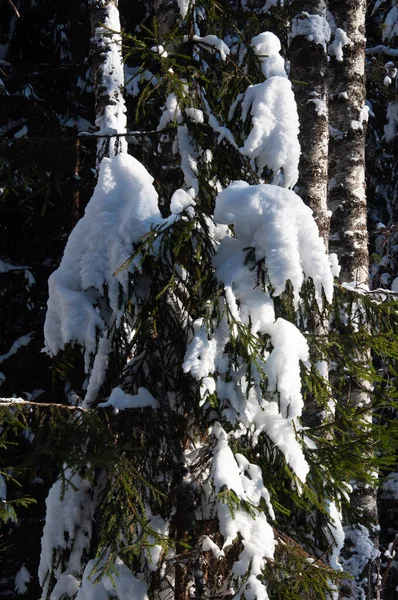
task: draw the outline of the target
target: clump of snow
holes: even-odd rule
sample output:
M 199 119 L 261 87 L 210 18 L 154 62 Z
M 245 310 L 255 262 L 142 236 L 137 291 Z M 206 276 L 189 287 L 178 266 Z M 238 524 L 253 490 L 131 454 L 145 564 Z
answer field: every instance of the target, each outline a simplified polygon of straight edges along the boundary
M 331 32 L 329 24 L 326 18 L 322 16 L 314 14 L 310 14 L 304 11 L 303 11 L 292 20 L 292 30 L 290 35 L 290 39 L 299 36 L 305 37 L 310 41 L 321 45 L 326 53 L 327 45 L 331 37 Z
M 278 38 L 270 32 L 263 32 L 252 39 L 251 43 L 255 53 L 261 62 L 262 71 L 267 80 L 262 83 L 249 86 L 246 91 L 242 103 L 242 121 L 246 120 L 250 111 L 252 119 L 252 129 L 240 151 L 244 155 L 255 161 L 258 173 L 261 174 L 266 165 L 274 172 L 274 183 L 278 183 L 280 176 L 280 170 L 283 169 L 283 186 L 289 188 L 294 186 L 298 178 L 298 166 L 300 154 L 300 146 L 298 141 L 299 123 L 296 104 L 291 84 L 287 78 L 284 66 L 284 61 L 279 53 L 281 46 Z
M 218 558 L 224 556 L 224 553 L 210 537 L 206 535 L 203 539 L 202 542 L 202 550 L 206 552 L 207 551 L 211 551 L 215 557 L 216 558 Z
M 112 391 L 110 396 L 107 401 L 99 404 L 98 408 L 113 407 L 119 410 L 150 407 L 155 409 L 159 408 L 159 403 L 146 388 L 140 387 L 137 395 L 132 395 L 124 392 L 120 387 L 116 387 Z
M 20 348 L 26 346 L 30 343 L 32 339 L 33 333 L 29 333 L 29 334 L 22 336 L 13 342 L 12 346 L 11 347 L 8 352 L 2 355 L 0 355 L 0 363 L 4 362 L 6 360 L 11 356 L 17 353 Z
M 185 18 L 188 12 L 190 5 L 194 5 L 195 1 L 196 0 L 177 0 L 178 5 L 180 12 L 181 18 Z
M 89 374 L 91 357 L 95 355 L 99 346 L 98 334 L 104 341 L 112 324 L 119 322 L 124 312 L 129 282 L 128 268 L 117 271 L 131 256 L 134 243 L 151 229 L 151 225 L 162 221 L 158 206 L 158 196 L 152 184 L 153 179 L 140 162 L 125 153 L 111 158 L 104 158 L 101 164 L 98 182 L 92 198 L 86 208 L 85 214 L 69 237 L 60 266 L 50 277 L 48 307 L 44 329 L 46 351 L 53 357 L 69 343 L 78 343 L 85 351 L 85 370 Z M 108 348 L 105 340 L 97 364 L 101 375 L 106 367 Z M 111 312 L 104 306 L 103 299 L 106 292 Z M 93 391 L 90 401 L 96 396 Z
M 279 317 L 276 322 L 270 325 L 268 329 L 274 349 L 272 351 L 265 364 L 264 371 L 268 378 L 268 390 L 272 392 L 276 391 L 280 406 L 279 411 L 285 418 L 289 417 L 294 418 L 300 416 L 303 408 L 303 402 L 301 391 L 300 362 L 309 367 L 309 350 L 307 341 L 295 325 Z
M 76 597 L 76 600 L 108 600 L 115 597 L 119 600 L 148 600 L 148 586 L 143 582 L 138 579 L 133 574 L 120 558 L 117 558 L 114 565 L 113 565 L 115 572 L 111 577 L 107 575 L 99 578 L 99 571 L 103 565 L 99 563 L 98 559 L 93 559 L 88 562 L 83 575 L 82 585 Z
M 23 125 L 21 129 L 20 129 L 14 134 L 14 138 L 17 139 L 18 139 L 27 135 L 28 131 L 28 127 L 25 125 Z
M 340 554 L 345 542 L 345 535 L 342 523 L 342 516 L 334 501 L 328 501 L 326 508 L 330 518 L 331 522 L 329 526 L 330 528 L 328 534 L 333 547 L 330 557 L 330 566 L 335 570 L 340 571 L 344 570 L 339 560 Z
M 261 67 L 265 78 L 268 79 L 275 76 L 287 77 L 284 58 L 280 55 L 281 45 L 278 37 L 271 32 L 263 32 L 252 38 L 251 42 L 254 52 L 261 62 Z
M 43 589 L 43 597 L 47 595 L 47 591 L 51 580 L 50 573 L 58 580 L 64 575 L 79 576 L 81 572 L 83 555 L 88 550 L 91 538 L 92 524 L 95 506 L 90 483 L 84 480 L 77 474 L 66 470 L 65 475 L 66 480 L 64 489 L 62 479 L 58 479 L 51 488 L 46 501 L 46 519 L 43 531 L 42 542 L 42 548 L 39 567 L 39 581 Z M 63 560 L 53 560 L 64 552 L 68 553 L 67 571 L 63 573 Z M 71 582 L 64 577 L 62 581 L 62 587 L 65 585 L 69 586 Z M 67 592 L 63 589 L 59 596 Z
M 154 571 L 158 568 L 158 564 L 163 550 L 161 545 L 155 543 L 157 539 L 152 535 L 148 535 L 148 541 L 149 547 L 145 550 L 148 557 L 148 565 L 150 570 Z M 152 531 L 161 536 L 167 536 L 169 529 L 169 525 L 167 521 L 163 519 L 160 515 L 154 515 L 149 519 L 148 525 Z
M 195 202 L 191 195 L 186 192 L 185 190 L 181 189 L 177 189 L 173 194 L 170 204 L 170 209 L 171 213 L 178 214 L 185 210 L 193 217 L 193 212 L 192 207 L 195 206 Z
M 391 472 L 386 478 L 382 484 L 381 493 L 381 498 L 384 499 L 398 500 L 398 472 Z
M 279 413 L 277 403 L 264 400 L 260 410 L 254 415 L 255 433 L 253 439 L 253 443 L 257 442 L 259 436 L 264 432 L 284 455 L 287 463 L 301 482 L 305 481 L 309 470 L 309 466 L 306 460 L 301 446 L 297 438 L 296 431 L 300 429 L 296 420 L 290 418 L 286 419 Z
M 243 155 L 247 156 L 255 161 L 258 173 L 261 174 L 266 165 L 274 172 L 274 183 L 278 183 L 280 170 L 283 169 L 284 188 L 292 188 L 298 180 L 298 166 L 300 154 L 300 146 L 298 141 L 299 123 L 296 104 L 290 81 L 286 77 L 274 76 L 262 83 L 247 88 L 242 105 L 242 121 L 246 120 L 250 109 L 252 120 L 252 129 L 240 151 Z
M 253 515 L 242 509 L 236 508 L 233 517 L 227 504 L 220 501 L 217 504 L 217 514 L 220 526 L 220 531 L 224 538 L 223 550 L 229 546 L 236 538 L 239 533 L 242 539 L 243 549 L 232 568 L 233 575 L 237 577 L 248 575 L 254 578 L 259 575 L 264 567 L 266 558 L 272 559 L 274 554 L 275 542 L 273 531 L 263 512 Z M 228 435 L 219 423 L 215 423 L 212 433 L 217 439 L 217 444 L 214 450 L 212 470 L 213 481 L 216 493 L 218 493 L 225 488 L 233 490 L 239 499 L 249 501 L 255 506 L 259 506 L 260 499 L 264 497 L 269 503 L 269 495 L 263 484 L 261 471 L 256 465 L 252 465 L 241 455 L 234 455 L 228 444 Z M 221 550 L 210 540 L 206 540 L 206 547 L 219 557 Z M 261 583 L 261 588 L 266 594 L 266 588 Z
M 390 10 L 387 15 L 384 22 L 383 26 L 382 37 L 383 41 L 390 41 L 398 35 L 398 8 L 395 4 Z
M 27 585 L 32 578 L 32 577 L 25 565 L 23 564 L 15 576 L 15 580 L 14 589 L 16 593 L 20 595 L 24 595 L 27 591 Z
M 379 557 L 380 553 L 370 538 L 369 531 L 365 526 L 358 524 L 357 525 L 344 527 L 344 531 L 345 535 L 347 552 L 341 558 L 341 562 L 343 570 L 349 573 L 356 579 L 351 583 L 352 589 L 352 598 L 355 600 L 361 600 L 364 598 L 363 583 L 367 584 L 367 580 L 363 578 L 363 572 L 367 564 L 375 560 Z M 343 558 L 347 554 L 348 558 Z
M 197 35 L 192 36 L 193 41 L 206 46 L 210 46 L 220 53 L 220 57 L 224 62 L 230 53 L 230 50 L 226 43 L 215 35 L 210 34 L 202 37 Z
M 167 52 L 162 45 L 159 45 L 151 47 L 151 51 L 157 54 L 162 58 L 167 58 L 168 54 Z
M 198 171 L 197 163 L 198 153 L 194 146 L 193 140 L 188 130 L 187 126 L 181 124 L 183 119 L 181 110 L 179 106 L 177 98 L 173 92 L 167 98 L 157 130 L 161 131 L 167 127 L 170 123 L 178 123 L 177 132 L 177 146 L 181 159 L 181 168 L 184 174 L 184 179 L 187 187 L 193 191 L 193 198 L 197 195 L 199 190 L 199 186 L 197 177 Z M 194 115 L 198 118 L 198 113 L 190 113 L 189 116 Z
M 390 142 L 396 136 L 398 128 L 398 101 L 392 101 L 388 103 L 387 110 L 387 123 L 384 127 L 384 134 L 386 142 Z
M 351 46 L 352 42 L 345 32 L 340 28 L 334 28 L 333 33 L 333 40 L 328 47 L 329 54 L 335 57 L 338 62 L 342 62 L 344 58 L 343 53 L 343 48 L 346 46 Z
M 242 253 L 243 248 L 254 247 L 256 261 L 265 260 L 267 274 L 274 289 L 273 295 L 278 296 L 283 292 L 289 279 L 292 284 L 295 297 L 298 302 L 298 295 L 305 278 L 312 277 L 315 286 L 317 299 L 320 304 L 323 290 L 329 303 L 333 295 L 333 279 L 323 240 L 319 236 L 318 229 L 310 208 L 293 192 L 276 186 L 264 184 L 252 186 L 241 180 L 232 184 L 217 196 L 214 219 L 217 223 L 234 225 L 236 240 L 236 251 Z M 216 259 L 216 270 L 220 269 L 220 279 L 227 280 L 232 278 L 238 281 L 240 273 L 226 272 L 228 268 Z M 223 251 L 223 244 L 231 245 L 231 238 L 224 238 L 216 255 Z M 241 245 L 238 249 L 237 242 Z
M 213 393 L 215 380 L 215 390 L 224 407 L 223 416 L 236 427 L 237 422 L 252 429 L 254 446 L 262 432 L 266 434 L 285 456 L 287 462 L 300 480 L 304 481 L 309 469 L 296 434 L 300 428 L 298 420 L 303 408 L 301 389 L 300 365 L 308 365 L 309 356 L 307 342 L 295 325 L 280 318 L 276 320 L 271 294 L 276 297 L 285 290 L 287 281 L 291 281 L 296 307 L 300 301 L 300 289 L 306 277 L 313 278 L 318 304 L 322 305 L 322 290 L 330 303 L 333 292 L 333 276 L 330 264 L 311 211 L 294 192 L 275 186 L 263 184 L 251 186 L 244 182 L 234 182 L 217 196 L 214 219 L 217 224 L 234 226 L 234 238 L 226 234 L 221 240 L 213 260 L 217 278 L 224 287 L 225 306 L 236 324 L 232 326 L 232 336 L 237 334 L 237 324 L 242 323 L 251 329 L 253 335 L 268 334 L 272 347 L 271 353 L 264 353 L 261 363 L 252 364 L 252 376 L 256 384 L 249 387 L 244 373 L 230 369 L 228 357 L 224 350 L 231 333 L 224 318 L 210 334 L 201 318 L 195 324 L 195 334 L 187 349 L 183 369 L 202 382 L 203 390 L 202 402 L 206 400 L 206 392 Z M 220 489 L 225 484 L 241 498 L 243 482 L 239 467 L 225 439 L 219 436 L 219 457 L 214 464 L 215 489 Z M 264 288 L 258 285 L 256 275 L 245 262 L 247 248 L 254 249 L 254 261 L 263 261 L 268 280 Z M 268 394 L 265 399 L 258 383 L 264 374 L 268 379 Z
M 341 267 L 338 262 L 338 258 L 336 253 L 331 253 L 329 256 L 329 261 L 331 268 L 332 275 L 335 277 L 338 277 L 341 269 Z

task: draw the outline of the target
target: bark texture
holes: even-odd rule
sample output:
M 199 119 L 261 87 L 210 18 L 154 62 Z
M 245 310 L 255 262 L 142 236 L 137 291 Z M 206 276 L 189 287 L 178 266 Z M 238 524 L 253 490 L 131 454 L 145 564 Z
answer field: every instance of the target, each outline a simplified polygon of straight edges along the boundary
M 365 22 L 366 0 L 334 0 L 328 5 L 336 23 L 336 27 L 344 31 L 350 40 L 343 48 L 343 61 L 331 56 L 330 69 L 330 121 L 329 206 L 332 213 L 331 224 L 330 251 L 337 253 L 341 267 L 340 277 L 342 282 L 354 282 L 359 285 L 368 281 L 368 242 L 365 185 L 365 133 L 367 112 L 365 108 Z
M 291 68 L 290 75 L 296 100 L 300 123 L 300 133 L 299 138 L 301 149 L 301 154 L 299 166 L 299 179 L 297 185 L 297 191 L 307 205 L 313 210 L 320 234 L 327 244 L 329 229 L 329 221 L 327 201 L 328 163 L 328 144 L 329 140 L 328 123 L 328 61 L 326 44 L 319 43 L 305 35 L 295 35 L 295 29 L 314 16 L 319 23 L 322 19 L 326 26 L 326 5 L 324 1 L 310 2 L 306 0 L 293 0 L 290 8 L 292 19 L 292 36 L 290 46 L 290 58 Z
M 368 284 L 369 263 L 367 221 L 367 208 L 365 186 L 365 141 L 367 114 L 365 106 L 365 30 L 366 0 L 332 0 L 328 5 L 334 20 L 334 41 L 344 39 L 344 45 L 330 58 L 330 95 L 329 110 L 330 134 L 329 157 L 329 206 L 332 214 L 331 221 L 329 250 L 337 254 L 341 266 L 340 281 L 357 285 Z M 342 554 L 343 566 L 353 574 L 354 580 L 348 583 L 352 600 L 380 598 L 377 555 L 378 537 L 375 527 L 378 523 L 377 494 L 373 487 L 356 481 L 349 501 L 367 530 L 355 522 L 346 527 L 346 542 Z M 371 390 L 364 381 L 352 380 L 341 395 L 340 401 L 348 403 L 355 407 L 362 407 L 369 403 Z M 359 575 L 357 557 L 364 541 L 374 546 Z M 372 363 L 370 353 L 366 350 L 357 359 L 364 364 Z M 366 418 L 370 425 L 372 419 L 371 408 Z

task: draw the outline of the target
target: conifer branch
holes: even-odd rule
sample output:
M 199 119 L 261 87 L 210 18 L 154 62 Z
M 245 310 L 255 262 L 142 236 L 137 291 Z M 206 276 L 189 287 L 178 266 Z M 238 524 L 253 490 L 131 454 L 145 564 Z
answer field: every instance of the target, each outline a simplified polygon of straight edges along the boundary
M 14 407 L 19 405 L 23 405 L 45 407 L 54 407 L 61 408 L 74 411 L 88 412 L 90 410 L 79 406 L 67 405 L 59 403 L 55 403 L 37 402 L 23 399 L 19 398 L 0 398 L 0 408 L 9 406 Z

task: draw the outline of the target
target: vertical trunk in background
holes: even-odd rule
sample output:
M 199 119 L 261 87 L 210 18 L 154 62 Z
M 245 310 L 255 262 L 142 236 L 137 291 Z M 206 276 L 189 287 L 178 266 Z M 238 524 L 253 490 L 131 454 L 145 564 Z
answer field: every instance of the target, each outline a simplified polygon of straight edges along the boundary
M 92 41 L 92 47 L 91 51 L 95 97 L 95 103 L 96 125 L 100 128 L 96 135 L 103 135 L 99 139 L 97 150 L 97 164 L 99 164 L 104 156 L 113 156 L 121 152 L 127 152 L 127 143 L 124 136 L 126 132 L 126 124 L 125 105 L 123 96 L 124 76 L 124 71 L 122 59 L 122 39 L 120 33 L 120 21 L 118 7 L 118 0 L 104 0 L 100 3 L 96 0 L 89 0 Z
M 330 124 L 331 128 L 329 176 L 329 207 L 332 212 L 331 227 L 330 250 L 337 253 L 341 267 L 340 277 L 342 282 L 353 282 L 357 285 L 368 282 L 368 248 L 367 217 L 365 187 L 365 123 L 367 119 L 367 111 L 365 107 L 365 22 L 366 0 L 333 0 L 328 4 L 335 21 L 335 37 L 332 47 L 335 51 L 330 63 Z
M 359 286 L 368 284 L 368 251 L 367 208 L 365 188 L 365 135 L 367 116 L 365 102 L 365 30 L 366 0 L 330 0 L 329 7 L 332 17 L 331 23 L 334 36 L 331 46 L 330 75 L 330 101 L 329 105 L 330 133 L 329 160 L 329 207 L 332 212 L 329 249 L 337 254 L 341 268 L 340 277 L 342 282 Z M 351 506 L 362 516 L 361 520 L 366 526 L 355 524 L 345 527 L 346 541 L 342 559 L 343 567 L 352 573 L 354 580 L 350 583 L 352 600 L 379 598 L 377 553 L 378 539 L 376 528 L 378 521 L 376 488 L 355 481 L 351 498 Z M 353 406 L 362 407 L 371 401 L 364 381 L 353 380 L 348 382 L 341 401 L 349 403 Z M 371 363 L 370 352 L 366 350 L 357 358 L 362 364 Z M 369 424 L 372 418 L 370 410 L 368 417 Z M 370 551 L 364 555 L 365 546 Z M 358 556 L 362 557 L 362 562 L 357 560 Z
M 329 228 L 329 222 L 327 200 L 328 166 L 328 83 L 327 76 L 328 66 L 327 45 L 330 35 L 330 30 L 326 20 L 326 6 L 324 1 L 292 0 L 290 7 L 290 14 L 293 18 L 292 23 L 290 50 L 289 55 L 291 66 L 290 77 L 292 81 L 300 122 L 300 134 L 299 138 L 301 150 L 297 191 L 306 204 L 313 210 L 320 234 L 327 244 Z M 321 32 L 321 35 L 316 36 L 316 32 Z
M 328 67 L 327 44 L 330 38 L 330 29 L 326 19 L 326 5 L 324 0 L 292 0 L 289 7 L 291 22 L 289 57 L 291 66 L 290 77 L 292 81 L 300 123 L 299 139 L 301 150 L 299 169 L 299 179 L 295 189 L 303 200 L 313 211 L 321 236 L 328 247 L 329 221 L 327 198 L 328 176 L 328 146 L 329 140 L 328 117 Z M 309 330 L 323 341 L 328 331 L 328 317 L 321 316 L 314 304 Z M 303 417 L 307 426 L 319 424 L 320 408 L 316 398 L 307 401 Z M 328 378 L 328 370 L 326 362 L 322 362 L 322 352 L 316 348 L 317 344 L 312 344 L 312 351 L 315 361 L 322 365 L 322 376 Z

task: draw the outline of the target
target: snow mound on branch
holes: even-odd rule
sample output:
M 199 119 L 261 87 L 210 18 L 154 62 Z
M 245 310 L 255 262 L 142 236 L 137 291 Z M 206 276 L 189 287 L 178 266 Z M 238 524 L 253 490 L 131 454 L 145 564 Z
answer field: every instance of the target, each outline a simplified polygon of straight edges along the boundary
M 252 118 L 252 129 L 243 146 L 240 150 L 241 154 L 255 160 L 258 173 L 261 174 L 266 165 L 274 172 L 274 183 L 278 182 L 280 169 L 283 169 L 284 181 L 284 187 L 290 188 L 294 186 L 298 179 L 298 166 L 300 154 L 300 146 L 298 141 L 299 123 L 296 104 L 290 81 L 286 77 L 274 76 L 262 83 L 247 88 L 242 105 L 242 121 L 246 120 L 249 110 Z
M 98 563 L 98 559 L 93 559 L 88 562 L 83 575 L 82 585 L 76 597 L 76 600 L 108 600 L 115 597 L 119 600 L 148 600 L 148 586 L 136 578 L 131 571 L 120 558 L 117 558 L 113 566 L 115 571 L 112 577 L 108 575 L 99 578 L 96 570 L 101 568 L 103 565 Z
M 311 277 L 314 283 L 318 304 L 322 304 L 322 287 L 329 303 L 333 295 L 333 277 L 323 241 L 319 236 L 318 229 L 310 208 L 293 192 L 276 186 L 264 184 L 252 186 L 242 181 L 236 181 L 219 194 L 216 200 L 214 219 L 216 223 L 234 225 L 235 236 L 238 242 L 233 252 L 242 254 L 243 248 L 254 247 L 256 261 L 265 260 L 265 267 L 271 284 L 274 289 L 273 296 L 279 296 L 285 289 L 287 281 L 291 282 L 296 303 L 298 302 L 298 295 L 305 279 Z M 215 263 L 217 273 L 223 281 L 230 281 L 235 286 L 239 286 L 240 272 L 235 272 L 216 258 Z M 224 238 L 216 254 L 223 253 L 223 244 L 231 245 L 231 238 Z M 232 248 L 228 248 L 230 256 Z
M 300 290 L 306 278 L 311 277 L 315 287 L 315 298 L 322 307 L 322 291 L 331 303 L 333 292 L 333 279 L 332 268 L 311 211 L 294 192 L 275 186 L 264 184 L 253 186 L 238 180 L 219 194 L 216 200 L 214 220 L 217 224 L 234 226 L 234 238 L 227 235 L 221 240 L 213 260 L 216 277 L 224 287 L 224 316 L 211 332 L 202 319 L 195 322 L 195 334 L 187 349 L 183 366 L 184 372 L 189 372 L 199 381 L 215 378 L 217 395 L 223 406 L 222 416 L 234 426 L 239 424 L 251 431 L 254 447 L 262 433 L 266 434 L 284 455 L 292 470 L 301 481 L 305 481 L 309 469 L 296 433 L 301 429 L 298 419 L 302 414 L 303 402 L 301 391 L 301 365 L 309 366 L 309 349 L 305 338 L 295 325 L 281 318 L 276 320 L 272 296 L 278 296 L 285 290 L 287 282 L 291 282 L 296 308 L 300 302 Z M 253 347 L 248 346 L 249 355 L 255 349 L 257 334 L 269 335 L 272 349 L 255 358 L 251 364 L 251 382 L 243 369 L 231 367 L 225 345 L 231 337 L 238 336 L 240 323 L 251 329 Z M 241 498 L 243 482 L 235 458 L 219 436 L 219 453 L 223 460 L 215 460 L 213 476 L 216 490 L 225 485 Z M 257 272 L 252 268 L 255 261 L 262 262 L 266 280 L 259 286 Z M 260 384 L 265 375 L 268 381 L 266 397 Z M 247 262 L 248 249 L 254 250 L 254 256 Z M 233 319 L 229 326 L 225 314 Z
M 281 45 L 279 40 L 272 32 L 264 32 L 252 38 L 251 44 L 261 63 L 262 71 L 267 80 L 262 83 L 247 87 L 242 104 L 242 121 L 246 121 L 249 110 L 252 118 L 252 129 L 240 152 L 244 155 L 255 161 L 258 173 L 261 174 L 266 165 L 274 172 L 274 183 L 278 183 L 280 176 L 280 170 L 283 169 L 284 187 L 290 188 L 294 186 L 298 179 L 298 166 L 300 154 L 300 146 L 298 141 L 299 123 L 297 108 L 293 92 L 284 67 L 284 60 L 280 54 Z
M 158 196 L 152 184 L 153 179 L 141 163 L 128 154 L 120 154 L 111 158 L 104 158 L 101 164 L 98 182 L 92 198 L 87 206 L 84 217 L 79 221 L 68 240 L 60 266 L 49 278 L 49 294 L 48 307 L 44 329 L 46 352 L 53 357 L 69 343 L 77 343 L 85 349 L 85 369 L 89 372 L 91 356 L 96 353 L 99 343 L 97 336 L 103 333 L 113 325 L 119 323 L 124 311 L 129 282 L 129 268 L 118 270 L 132 255 L 134 244 L 151 229 L 151 225 L 163 222 L 158 207 Z M 102 351 L 102 363 L 106 363 L 107 349 L 104 341 Z M 109 305 L 105 306 L 104 296 L 108 298 Z
M 227 503 L 217 501 L 217 514 L 220 525 L 220 532 L 224 538 L 224 543 L 221 551 L 214 543 L 206 544 L 215 554 L 222 555 L 224 549 L 231 545 L 239 533 L 242 539 L 243 550 L 232 568 L 232 572 L 235 577 L 241 577 L 247 574 L 255 580 L 264 567 L 267 558 L 272 559 L 274 554 L 275 542 L 273 530 L 262 510 L 256 514 L 252 514 L 238 507 L 234 511 L 233 517 Z M 212 471 L 213 483 L 217 494 L 225 488 L 233 490 L 238 498 L 258 507 L 263 497 L 270 508 L 271 517 L 273 512 L 269 499 L 269 494 L 264 485 L 260 467 L 251 464 L 242 454 L 234 455 L 228 443 L 228 435 L 219 423 L 215 423 L 212 433 L 218 439 L 214 452 Z M 259 586 L 257 590 L 263 594 L 257 598 L 267 598 L 266 587 L 257 580 Z
M 398 7 L 394 5 L 388 13 L 384 22 L 383 27 L 382 37 L 383 41 L 390 41 L 398 35 Z
M 57 583 L 52 593 L 51 598 L 60 598 L 64 594 L 77 591 L 78 583 L 74 576 L 79 576 L 82 569 L 83 557 L 90 544 L 95 504 L 92 498 L 92 492 L 90 483 L 68 469 L 65 472 L 66 484 L 60 478 L 54 483 L 49 492 L 46 502 L 46 517 L 41 544 L 42 548 L 38 573 L 40 583 L 43 588 L 43 597 L 47 597 L 47 591 L 51 581 L 50 572 L 57 579 Z M 59 558 L 64 554 L 69 554 L 67 572 L 63 572 L 63 561 Z
M 279 38 L 271 32 L 263 32 L 252 38 L 251 42 L 254 52 L 260 61 L 263 74 L 266 79 L 275 76 L 287 77 L 285 69 L 285 62 L 282 56 L 280 55 L 281 45 Z
M 116 387 L 112 391 L 109 399 L 105 402 L 98 404 L 98 408 L 113 407 L 119 410 L 139 408 L 145 408 L 147 407 L 156 409 L 159 408 L 159 403 L 146 388 L 140 387 L 137 395 L 132 395 L 124 392 L 120 387 Z

